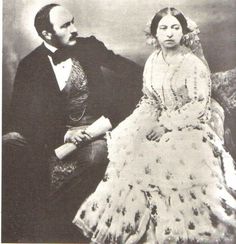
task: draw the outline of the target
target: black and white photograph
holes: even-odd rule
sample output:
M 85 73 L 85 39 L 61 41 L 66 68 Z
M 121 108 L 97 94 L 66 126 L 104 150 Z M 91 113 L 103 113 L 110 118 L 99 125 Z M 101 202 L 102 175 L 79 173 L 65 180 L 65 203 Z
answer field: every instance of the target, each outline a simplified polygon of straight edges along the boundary
M 53 243 L 138 244 L 236 244 L 236 21 L 236 0 L 114 0 L 3 0 L 2 7 L 2 148 L 1 243 Z

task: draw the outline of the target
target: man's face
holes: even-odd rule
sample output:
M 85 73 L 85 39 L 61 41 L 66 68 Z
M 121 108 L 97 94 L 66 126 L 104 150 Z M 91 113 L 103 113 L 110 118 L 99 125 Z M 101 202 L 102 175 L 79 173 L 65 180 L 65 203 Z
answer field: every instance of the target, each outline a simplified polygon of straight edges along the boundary
M 74 25 L 74 18 L 69 11 L 61 6 L 58 6 L 53 8 L 50 12 L 50 21 L 53 27 L 54 31 L 54 33 L 52 33 L 51 42 L 52 45 L 58 48 L 60 48 L 68 46 L 72 46 L 76 44 L 77 30 L 75 26 Z

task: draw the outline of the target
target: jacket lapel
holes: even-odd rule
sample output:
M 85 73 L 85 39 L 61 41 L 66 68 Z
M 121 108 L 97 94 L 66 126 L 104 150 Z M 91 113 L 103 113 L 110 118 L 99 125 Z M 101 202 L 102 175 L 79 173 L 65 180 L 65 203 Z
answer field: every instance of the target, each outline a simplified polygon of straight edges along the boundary
M 39 58 L 40 68 L 39 70 L 42 84 L 44 86 L 48 89 L 56 93 L 60 93 L 60 91 L 57 80 L 55 75 L 51 64 L 48 57 L 48 51 L 46 47 L 45 47 L 43 43 L 40 47 L 40 54 Z

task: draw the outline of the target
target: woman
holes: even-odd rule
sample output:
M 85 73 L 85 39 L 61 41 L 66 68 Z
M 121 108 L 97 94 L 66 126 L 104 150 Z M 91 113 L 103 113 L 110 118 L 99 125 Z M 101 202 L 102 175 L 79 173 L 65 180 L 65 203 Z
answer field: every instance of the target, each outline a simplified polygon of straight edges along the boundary
M 232 242 L 236 226 L 236 202 L 233 196 L 236 187 L 231 177 L 236 176 L 233 160 L 223 147 L 220 139 L 209 125 L 211 115 L 210 104 L 210 93 L 211 87 L 210 74 L 206 64 L 183 45 L 184 40 L 190 31 L 185 16 L 174 8 L 165 8 L 158 12 L 153 19 L 150 28 L 152 36 L 156 37 L 162 49 L 153 52 L 147 60 L 144 71 L 143 97 L 134 112 L 111 133 L 108 139 L 108 150 L 110 162 L 103 180 L 98 186 L 96 190 L 84 203 L 78 211 L 73 222 L 95 243 L 184 243 L 188 242 L 213 243 Z

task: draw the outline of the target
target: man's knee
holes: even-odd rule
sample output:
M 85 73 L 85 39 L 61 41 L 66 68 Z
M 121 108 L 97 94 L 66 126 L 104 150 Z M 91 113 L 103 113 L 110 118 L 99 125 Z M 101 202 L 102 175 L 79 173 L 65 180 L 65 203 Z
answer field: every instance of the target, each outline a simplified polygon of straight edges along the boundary
M 107 156 L 108 154 L 107 149 L 107 145 L 106 140 L 105 140 L 99 139 L 101 140 L 96 140 L 92 142 L 91 141 L 90 148 L 91 146 L 89 158 L 90 164 L 104 164 L 108 161 Z
M 65 159 L 65 160 L 72 161 L 76 160 L 78 163 L 78 168 L 80 169 L 84 167 L 86 168 L 92 166 L 93 169 L 95 165 L 101 166 L 104 165 L 106 166 L 108 162 L 108 157 L 107 144 L 105 139 L 98 139 L 100 140 L 95 140 L 78 148 L 75 152 Z
M 18 156 L 19 153 L 21 153 L 24 155 L 28 150 L 29 145 L 25 138 L 24 138 L 18 133 L 14 132 L 10 132 L 10 133 L 4 135 L 2 139 L 2 146 L 3 158 L 5 155 L 10 157 L 17 156 Z

